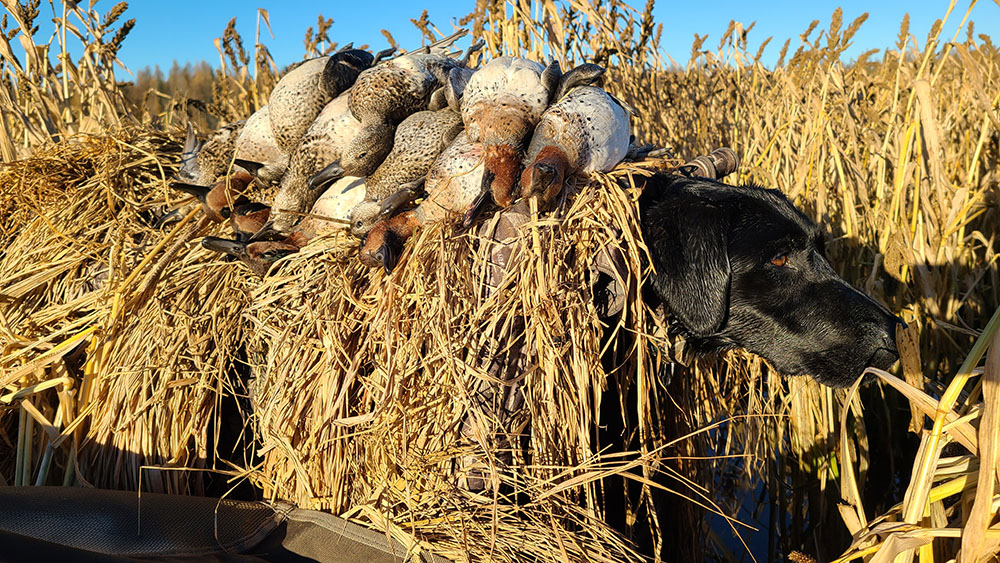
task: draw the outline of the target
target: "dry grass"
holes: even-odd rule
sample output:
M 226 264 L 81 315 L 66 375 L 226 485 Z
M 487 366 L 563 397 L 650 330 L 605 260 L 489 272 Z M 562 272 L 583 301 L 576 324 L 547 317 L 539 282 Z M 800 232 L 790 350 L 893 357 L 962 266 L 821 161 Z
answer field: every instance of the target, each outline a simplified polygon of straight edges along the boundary
M 3 0 L 5 11 L 0 25 L 0 75 L 4 84 L 0 91 L 0 154 L 5 162 L 28 155 L 33 147 L 51 140 L 63 139 L 75 133 L 100 133 L 108 127 L 132 122 L 132 114 L 114 80 L 114 65 L 120 65 L 116 54 L 136 21 L 127 19 L 114 29 L 128 5 L 121 1 L 105 14 L 71 3 L 62 3 L 58 14 L 53 6 L 40 6 L 40 0 L 33 0 L 23 3 L 12 0 Z M 57 22 L 57 32 L 50 42 L 36 37 L 36 21 L 42 12 L 51 10 Z M 74 62 L 67 53 L 72 42 L 84 47 L 82 57 Z M 15 53 L 15 44 L 21 47 L 22 58 Z
M 346 238 L 324 238 L 285 262 L 263 283 L 249 279 L 241 267 L 218 262 L 191 242 L 214 229 L 192 216 L 168 233 L 149 228 L 150 211 L 172 202 L 165 181 L 177 166 L 179 130 L 198 104 L 177 98 L 160 115 L 127 106 L 110 72 L 127 27 L 119 7 L 104 15 L 69 6 L 57 36 L 77 28 L 88 48 L 81 60 L 47 66 L 46 41 L 30 40 L 35 8 L 5 1 L 9 17 L 3 24 L 0 150 L 0 384 L 0 452 L 0 481 L 15 484 L 85 483 L 136 489 L 141 466 L 219 468 L 276 496 L 347 515 L 388 531 L 415 549 L 477 559 L 633 559 L 635 554 L 601 522 L 603 490 L 626 481 L 641 497 L 636 529 L 661 527 L 641 510 L 654 497 L 652 477 L 666 475 L 691 502 L 674 500 L 706 545 L 692 546 L 689 558 L 728 558 L 696 503 L 737 515 L 740 491 L 767 489 L 775 557 L 799 549 L 823 560 L 871 555 L 885 561 L 911 549 L 922 561 L 971 560 L 996 548 L 995 499 L 996 462 L 995 350 L 982 376 L 975 369 L 996 334 L 988 320 L 998 304 L 995 241 L 1000 139 L 1000 52 L 965 20 L 957 37 L 913 38 L 904 21 L 895 48 L 846 65 L 839 59 L 861 22 L 841 23 L 839 10 L 825 29 L 811 26 L 798 48 L 785 44 L 778 67 L 765 70 L 751 32 L 735 21 L 712 50 L 700 36 L 685 67 L 673 67 L 659 55 L 660 25 L 619 1 L 525 1 L 481 2 L 466 21 L 487 43 L 487 51 L 608 64 L 609 89 L 638 108 L 637 137 L 689 156 L 728 144 L 742 154 L 741 178 L 780 188 L 832 231 L 828 254 L 844 276 L 901 313 L 911 325 L 901 341 L 904 380 L 878 373 L 881 384 L 848 394 L 771 376 L 762 362 L 736 354 L 725 361 L 701 362 L 667 387 L 657 375 L 655 316 L 636 292 L 615 338 L 606 339 L 592 305 L 587 267 L 602 247 L 619 248 L 628 261 L 630 286 L 640 284 L 643 244 L 635 222 L 635 194 L 599 177 L 564 202 L 555 221 L 545 215 L 528 222 L 516 244 L 523 262 L 490 297 L 483 293 L 488 241 L 435 226 L 421 232 L 393 277 L 360 268 Z M 230 27 L 219 41 L 220 68 L 208 113 L 221 121 L 244 117 L 263 103 L 278 74 L 260 38 L 269 17 L 261 10 L 252 55 Z M 497 421 L 498 378 L 483 361 L 500 341 L 523 351 L 524 407 Z M 597 439 L 599 405 L 633 395 L 639 399 L 622 410 L 630 454 L 614 456 Z M 495 471 L 504 497 L 473 498 L 456 488 L 452 465 L 467 458 Z M 257 444 L 235 454 L 219 450 L 229 396 L 250 394 L 240 405 Z M 153 490 L 200 493 L 207 483 L 202 472 L 146 470 L 141 478 Z M 321 19 L 306 40 L 312 55 L 335 49 Z M 601 363 L 603 341 L 617 346 L 618 367 Z M 24 39 L 34 47 L 17 59 L 10 46 Z M 428 35 L 437 29 L 424 17 L 413 21 Z M 915 452 L 906 423 L 922 443 Z M 644 173 L 627 167 L 614 176 Z
M 362 268 L 353 257 L 353 246 L 336 239 L 290 261 L 254 291 L 246 317 L 252 328 L 251 349 L 263 351 L 252 368 L 258 375 L 251 388 L 263 461 L 255 476 L 267 494 L 338 513 L 346 512 L 381 525 L 386 518 L 409 537 L 444 554 L 517 561 L 529 554 L 541 560 L 558 559 L 560 540 L 573 560 L 600 554 L 619 559 L 629 552 L 599 521 L 598 476 L 628 461 L 601 460 L 591 439 L 607 376 L 601 366 L 601 330 L 590 292 L 588 266 L 609 241 L 618 240 L 635 273 L 641 272 L 634 194 L 608 185 L 610 181 L 585 185 L 557 225 L 548 216 L 527 223 L 514 251 L 520 260 L 496 292 L 484 296 L 484 269 L 488 268 L 490 243 L 478 235 L 458 236 L 441 228 L 424 229 L 392 277 Z M 453 465 L 465 455 L 498 472 L 498 478 L 511 488 L 495 506 L 489 497 L 472 498 L 456 486 Z M 490 359 L 508 346 L 519 352 L 519 385 L 526 398 L 524 411 L 507 412 L 500 383 L 511 374 L 490 372 Z M 635 340 L 630 363 L 636 370 L 636 384 L 653 386 L 645 337 Z M 511 432 L 508 444 L 531 444 L 523 451 L 513 447 L 513 461 L 501 459 L 512 450 L 497 433 Z M 640 300 L 632 302 L 630 314 L 640 322 L 648 313 Z M 535 523 L 516 533 L 523 520 Z M 623 224 L 630 228 L 621 235 L 614 230 Z M 627 281 L 634 288 L 639 281 L 634 274 Z M 289 417 L 304 424 L 288 425 Z

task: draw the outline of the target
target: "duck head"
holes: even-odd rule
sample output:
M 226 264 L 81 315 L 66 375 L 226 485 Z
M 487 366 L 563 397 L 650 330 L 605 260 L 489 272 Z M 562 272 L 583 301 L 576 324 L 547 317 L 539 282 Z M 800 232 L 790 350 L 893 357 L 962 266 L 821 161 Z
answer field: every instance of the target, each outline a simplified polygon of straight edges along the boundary
M 484 149 L 484 158 L 483 189 L 491 192 L 496 204 L 504 208 L 509 207 L 512 202 L 521 164 L 523 142 L 534 126 L 528 119 L 526 113 L 504 103 L 500 107 L 487 109 L 481 121 L 483 125 L 482 141 Z
M 480 193 L 463 214 L 462 228 L 466 229 L 477 219 L 485 209 L 491 196 L 494 203 L 502 208 L 508 208 L 513 201 L 520 168 L 520 151 L 509 144 L 490 144 L 484 142 L 484 156 L 483 169 Z
M 483 190 L 491 193 L 496 204 L 504 208 L 509 207 L 513 200 L 518 174 L 520 170 L 520 151 L 510 144 L 485 145 L 484 156 L 484 168 L 482 184 Z
M 372 66 L 374 59 L 373 55 L 366 51 L 358 49 L 345 49 L 330 56 L 324 69 L 321 81 L 322 87 L 330 97 L 335 97 L 352 86 L 361 72 Z
M 364 239 L 359 250 L 359 260 L 367 267 L 383 267 L 386 274 L 390 274 L 398 262 L 403 249 L 404 240 L 391 230 L 384 228 L 386 221 L 381 221 L 375 225 Z
M 220 179 L 211 186 L 206 186 L 177 182 L 172 183 L 171 187 L 190 194 L 194 196 L 201 202 L 204 213 L 214 221 L 220 222 L 230 217 L 232 210 L 232 206 L 248 202 L 242 194 L 253 180 L 253 176 L 243 171 L 237 171 Z
M 365 265 L 371 267 L 382 266 L 389 275 L 399 261 L 404 248 L 404 244 L 413 234 L 418 222 L 414 211 L 410 210 L 396 216 L 380 220 L 375 223 L 363 239 L 359 251 L 359 259 Z
M 354 176 L 365 177 L 371 175 L 385 159 L 393 145 L 395 126 L 385 122 L 368 123 L 351 141 L 342 153 L 339 165 L 346 174 Z
M 202 239 L 202 246 L 209 250 L 220 252 L 238 259 L 247 265 L 257 275 L 264 276 L 272 264 L 278 260 L 299 251 L 299 247 L 292 243 L 284 241 L 267 241 L 247 242 L 232 240 L 209 236 Z
M 366 200 L 361 202 L 352 209 L 349 216 L 351 234 L 358 238 L 362 238 L 366 236 L 379 219 L 382 207 L 380 203 L 369 200 Z
M 270 207 L 258 202 L 253 202 L 235 207 L 230 217 L 230 221 L 238 241 L 245 241 L 258 232 L 267 224 L 270 214 Z
M 549 145 L 540 151 L 534 161 L 525 168 L 521 175 L 520 188 L 520 195 L 524 197 L 539 196 L 543 204 L 549 204 L 562 189 L 569 167 L 568 157 L 562 149 Z
M 294 176 L 286 174 L 286 178 L 282 181 L 282 187 L 275 196 L 271 207 L 270 220 L 275 231 L 286 234 L 291 232 L 302 220 L 300 213 L 309 211 L 311 207 L 321 192 L 317 190 L 311 190 L 302 176 Z

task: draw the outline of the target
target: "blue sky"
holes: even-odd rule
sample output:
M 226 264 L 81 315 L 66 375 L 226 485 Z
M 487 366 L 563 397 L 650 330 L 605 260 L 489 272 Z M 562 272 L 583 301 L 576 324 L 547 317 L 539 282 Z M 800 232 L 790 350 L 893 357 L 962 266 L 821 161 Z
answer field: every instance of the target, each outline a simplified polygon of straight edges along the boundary
M 138 21 L 119 54 L 131 71 L 158 64 L 166 72 L 175 60 L 182 64 L 204 60 L 216 66 L 219 59 L 212 40 L 220 36 L 230 18 L 237 17 L 237 27 L 248 49 L 253 46 L 257 7 L 268 10 L 274 38 L 262 30 L 262 40 L 280 66 L 302 59 L 304 50 L 302 40 L 306 28 L 315 24 L 318 13 L 333 19 L 332 39 L 341 43 L 370 44 L 375 50 L 388 46 L 379 30 L 387 28 L 404 48 L 419 46 L 420 36 L 409 20 L 428 8 L 430 19 L 444 32 L 473 8 L 476 0 L 440 0 L 432 2 L 385 0 L 368 2 L 268 0 L 247 1 L 177 0 L 168 3 L 149 0 L 133 0 L 123 19 L 134 18 Z M 765 52 L 764 61 L 773 64 L 785 39 L 792 37 L 791 51 L 799 44 L 798 37 L 814 19 L 820 20 L 820 28 L 827 27 L 833 10 L 840 4 L 844 12 L 844 26 L 867 10 L 869 16 L 846 55 L 848 59 L 872 48 L 884 49 L 894 43 L 904 13 L 910 12 L 911 32 L 922 46 L 934 20 L 945 16 L 949 3 L 943 0 L 927 1 L 883 0 L 879 2 L 852 0 L 812 0 L 761 2 L 727 0 L 657 1 L 654 12 L 657 22 L 664 22 L 662 50 L 680 63 L 686 63 L 694 33 L 710 35 L 705 45 L 714 48 L 732 18 L 745 24 L 757 22 L 749 38 L 752 53 L 767 36 L 775 36 Z M 987 33 L 1000 43 L 1000 7 L 995 1 L 983 0 L 971 12 L 977 33 Z M 947 40 L 952 37 L 969 4 L 957 3 L 945 27 Z M 43 41 L 51 31 L 51 25 L 43 25 L 35 42 Z M 51 16 L 47 2 L 42 3 L 40 20 L 49 20 Z M 103 0 L 96 7 L 106 13 L 115 2 Z M 633 0 L 631 4 L 641 8 L 645 0 Z

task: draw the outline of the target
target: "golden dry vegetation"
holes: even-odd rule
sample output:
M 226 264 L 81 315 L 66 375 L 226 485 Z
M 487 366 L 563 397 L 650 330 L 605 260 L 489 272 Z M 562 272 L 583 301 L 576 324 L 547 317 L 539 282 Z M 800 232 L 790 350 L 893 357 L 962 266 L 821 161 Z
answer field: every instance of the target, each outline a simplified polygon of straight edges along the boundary
M 879 373 L 873 385 L 843 393 L 802 378 L 782 380 L 758 360 L 737 353 L 662 377 L 656 315 L 635 291 L 619 324 L 601 328 L 585 273 L 601 248 L 615 247 L 628 259 L 630 288 L 642 283 L 644 246 L 636 222 L 635 191 L 613 183 L 648 171 L 633 164 L 576 186 L 554 217 L 536 217 L 518 243 L 524 263 L 493 296 L 481 294 L 486 245 L 438 226 L 422 232 L 394 276 L 362 269 L 345 237 L 322 238 L 261 281 L 199 249 L 196 238 L 216 230 L 193 214 L 164 233 L 150 228 L 152 215 L 178 199 L 168 188 L 189 119 L 204 127 L 245 117 L 264 103 L 279 71 L 258 36 L 249 51 L 231 23 L 217 43 L 220 63 L 210 84 L 159 91 L 115 82 L 116 52 L 131 27 L 123 2 L 104 14 L 78 4 L 64 6 L 55 42 L 33 35 L 40 2 L 5 1 L 0 40 L 0 453 L 0 484 L 94 484 L 184 493 L 219 492 L 248 479 L 266 495 L 341 514 L 388 532 L 413 549 L 476 560 L 632 560 L 635 552 L 604 522 L 606 491 L 625 485 L 636 498 L 634 533 L 651 535 L 688 559 L 749 560 L 735 538 L 770 537 L 767 558 L 891 561 L 898 554 L 923 561 L 984 559 L 1000 545 L 996 523 L 998 408 L 996 241 L 1000 135 L 1000 52 L 953 3 L 941 17 L 962 21 L 957 36 L 913 37 L 904 19 L 894 45 L 847 63 L 841 57 L 864 18 L 843 22 L 839 10 L 782 47 L 779 64 L 766 69 L 750 26 L 733 21 L 717 41 L 698 35 L 686 64 L 674 67 L 658 50 L 663 27 L 652 19 L 652 1 L 640 11 L 615 0 L 483 1 L 461 22 L 486 41 L 488 57 L 506 53 L 607 65 L 607 89 L 637 107 L 636 138 L 670 148 L 681 159 L 728 144 L 743 157 L 738 179 L 778 187 L 829 229 L 829 258 L 846 278 L 888 305 L 911 324 L 900 338 L 901 376 Z M 522 370 L 525 407 L 496 421 L 496 374 L 481 364 L 481 350 L 518 334 L 530 352 Z M 462 456 L 477 456 L 506 485 L 496 498 L 473 498 L 454 487 L 450 468 Z M 621 411 L 617 454 L 599 431 L 601 404 Z M 308 57 L 336 49 L 322 18 L 306 39 Z M 765 490 L 770 512 L 757 532 L 735 521 L 744 519 Z M 678 521 L 661 522 L 646 510 L 654 502 L 669 502 Z M 428 40 L 443 35 L 425 16 L 414 21 Z M 64 54 L 67 40 L 86 46 L 79 61 Z M 498 456 L 496 439 L 506 432 L 514 454 Z

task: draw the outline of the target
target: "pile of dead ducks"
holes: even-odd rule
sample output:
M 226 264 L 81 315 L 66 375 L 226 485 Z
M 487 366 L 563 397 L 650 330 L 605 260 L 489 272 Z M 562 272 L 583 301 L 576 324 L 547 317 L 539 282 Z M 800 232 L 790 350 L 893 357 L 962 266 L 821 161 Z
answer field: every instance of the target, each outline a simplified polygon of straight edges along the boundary
M 610 170 L 625 159 L 631 148 L 630 108 L 600 88 L 604 67 L 586 63 L 564 72 L 556 61 L 546 65 L 523 58 L 501 56 L 471 69 L 470 60 L 483 44 L 475 44 L 462 54 L 452 47 L 464 30 L 424 48 L 396 56 L 392 49 L 375 54 L 349 47 L 331 55 L 301 62 L 280 78 L 266 105 L 245 120 L 219 129 L 203 144 L 197 141 L 190 129 L 180 172 L 172 186 L 197 197 L 208 219 L 231 224 L 235 238 L 205 237 L 202 246 L 238 258 L 262 276 L 276 260 L 296 252 L 316 236 L 344 228 L 359 239 L 359 257 L 365 265 L 393 270 L 407 239 L 423 225 L 450 220 L 469 228 L 485 209 L 507 210 L 514 201 L 536 197 L 540 210 L 552 205 L 570 176 Z M 243 195 L 253 183 L 276 191 L 271 205 L 250 201 Z

